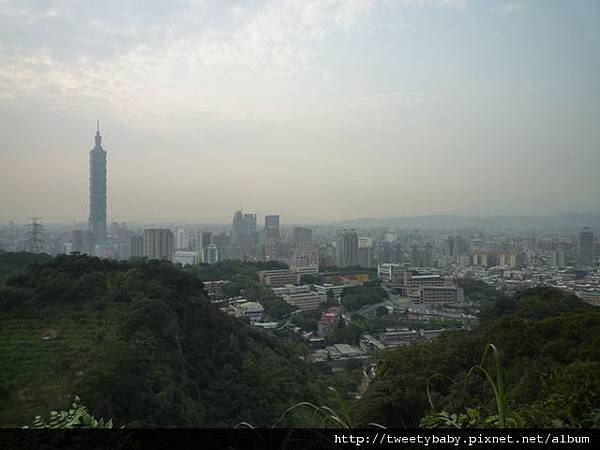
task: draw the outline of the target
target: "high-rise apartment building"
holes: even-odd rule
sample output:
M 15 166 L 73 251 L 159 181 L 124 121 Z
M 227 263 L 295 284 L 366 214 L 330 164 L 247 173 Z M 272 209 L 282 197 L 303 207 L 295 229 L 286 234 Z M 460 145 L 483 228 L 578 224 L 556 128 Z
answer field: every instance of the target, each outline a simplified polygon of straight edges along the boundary
M 280 239 L 280 215 L 266 215 L 265 218 L 265 225 L 266 239 L 267 241 L 271 239 L 278 240 Z
M 90 255 L 94 255 L 94 250 L 95 240 L 92 232 L 88 230 L 73 230 L 71 233 L 71 252 L 76 254 L 76 252 Z
M 209 247 L 212 243 L 212 233 L 210 232 L 201 232 L 200 236 L 201 248 L 203 249 Z
M 219 256 L 217 246 L 214 244 L 210 244 L 202 250 L 202 262 L 206 264 L 214 264 L 218 262 L 219 260 Z
M 144 256 L 150 259 L 160 259 L 171 260 L 174 252 L 174 237 L 171 230 L 163 228 L 158 228 L 154 229 L 144 229 Z
M 140 258 L 144 257 L 144 236 L 138 235 L 131 237 L 131 257 L 134 258 Z
M 354 230 L 344 230 L 338 235 L 337 244 L 337 255 L 336 262 L 337 266 L 343 268 L 343 267 L 358 266 L 358 236 Z
M 368 237 L 358 237 L 358 265 L 365 268 L 369 268 L 374 267 L 374 255 L 373 242 L 372 238 Z
M 589 228 L 585 227 L 577 234 L 576 250 L 577 252 L 577 262 L 578 266 L 590 266 L 593 264 L 594 250 L 594 239 L 593 232 Z
M 90 152 L 90 205 L 88 225 L 89 229 L 93 234 L 95 239 L 95 244 L 99 246 L 100 255 L 103 256 L 104 251 L 107 241 L 107 215 L 106 211 L 107 207 L 107 156 L 101 144 L 102 139 L 99 130 L 99 123 L 97 123 L 97 129 L 95 137 L 95 146 Z
M 185 228 L 178 228 L 176 232 L 176 250 L 183 250 L 185 251 L 189 250 L 190 236 L 189 230 Z

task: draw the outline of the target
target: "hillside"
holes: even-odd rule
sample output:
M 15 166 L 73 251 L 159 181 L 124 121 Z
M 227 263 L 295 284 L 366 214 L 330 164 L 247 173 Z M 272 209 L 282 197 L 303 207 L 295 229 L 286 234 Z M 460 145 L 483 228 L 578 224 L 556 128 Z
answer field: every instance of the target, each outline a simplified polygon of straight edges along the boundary
M 116 426 L 139 427 L 230 427 L 243 420 L 255 426 L 269 426 L 289 407 L 303 401 L 326 405 L 343 414 L 347 424 L 364 425 L 374 422 L 390 427 L 419 426 L 423 419 L 444 411 L 461 413 L 471 408 L 483 417 L 495 414 L 494 392 L 479 371 L 467 376 L 472 367 L 481 362 L 486 345 L 492 343 L 500 349 L 508 409 L 522 426 L 591 426 L 600 409 L 600 310 L 551 288 L 530 289 L 508 299 L 479 281 L 459 280 L 467 298 L 481 311 L 480 325 L 472 330 L 449 331 L 434 340 L 378 353 L 376 376 L 360 400 L 353 399 L 362 373 L 355 368 L 333 373 L 327 367 L 305 363 L 305 351 L 293 333 L 274 335 L 251 327 L 214 307 L 205 296 L 202 280 L 227 278 L 231 295 L 243 294 L 266 303 L 273 316 L 286 315 L 285 305 L 255 279 L 256 270 L 277 266 L 231 262 L 183 269 L 166 262 L 152 261 L 115 262 L 79 255 L 51 258 L 0 252 L 0 308 L 0 427 L 22 426 L 53 409 L 66 408 L 77 394 L 95 416 L 112 418 Z M 315 424 L 301 414 L 279 424 L 300 426 Z M 494 369 L 490 360 L 483 367 Z M 433 406 L 428 402 L 428 385 Z
M 77 255 L 58 257 L 9 278 L 0 290 L 0 397 L 3 407 L 0 411 L 0 426 L 23 426 L 35 416 L 68 404 L 77 393 L 95 415 L 113 418 L 116 424 L 132 426 L 232 426 L 243 419 L 257 426 L 269 424 L 294 402 L 314 398 L 307 383 L 308 368 L 293 348 L 269 335 L 223 314 L 206 300 L 200 280 L 167 262 L 143 262 L 121 263 Z
M 600 408 L 600 310 L 551 288 L 530 289 L 511 298 L 500 297 L 490 304 L 484 305 L 485 317 L 480 327 L 472 331 L 458 331 L 445 333 L 434 341 L 396 349 L 385 354 L 377 370 L 377 375 L 360 404 L 356 414 L 358 423 L 378 422 L 391 426 L 417 426 L 426 414 L 443 410 L 460 413 L 469 408 L 479 409 L 483 416 L 493 415 L 495 411 L 494 395 L 490 385 L 478 371 L 467 377 L 469 370 L 481 362 L 485 346 L 492 342 L 500 351 L 508 406 L 515 416 L 520 418 L 525 426 L 549 426 L 556 422 L 572 426 L 585 426 L 590 417 Z M 427 395 L 428 382 L 434 409 L 430 406 Z M 492 363 L 486 368 L 495 369 Z

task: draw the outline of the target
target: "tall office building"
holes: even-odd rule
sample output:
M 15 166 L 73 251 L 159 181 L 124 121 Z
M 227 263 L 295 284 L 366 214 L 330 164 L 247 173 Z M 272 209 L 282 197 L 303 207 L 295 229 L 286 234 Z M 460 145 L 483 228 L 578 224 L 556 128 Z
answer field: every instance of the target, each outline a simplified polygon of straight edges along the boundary
M 236 212 L 233 218 L 232 230 L 231 237 L 231 244 L 237 246 L 242 246 L 243 244 L 244 237 L 246 233 L 246 225 L 243 213 L 241 210 Z
M 244 213 L 241 210 L 236 212 L 234 216 L 231 237 L 231 242 L 230 255 L 231 259 L 238 259 L 245 260 L 248 254 L 255 254 L 258 240 L 257 225 L 256 214 Z
M 589 228 L 585 227 L 577 234 L 577 240 L 576 244 L 577 252 L 577 262 L 578 266 L 591 266 L 593 262 L 594 250 L 594 245 L 593 241 L 594 239 L 593 232 Z
M 150 259 L 160 259 L 171 260 L 174 252 L 174 236 L 170 229 L 158 228 L 156 229 L 144 229 L 144 256 Z
M 256 247 L 258 242 L 257 223 L 257 218 L 256 214 L 246 213 L 245 212 L 244 216 L 246 227 L 247 240 L 246 249 L 245 247 L 246 252 L 254 254 L 256 251 Z
M 107 156 L 101 144 L 102 139 L 99 130 L 99 123 L 98 121 L 94 147 L 90 152 L 90 205 L 88 227 L 93 234 L 95 239 L 95 244 L 99 246 L 99 250 L 100 256 L 103 256 L 107 241 L 107 215 L 106 211 L 107 207 Z
M 343 268 L 343 267 L 358 266 L 358 236 L 354 230 L 343 230 L 339 235 L 337 241 L 337 266 Z

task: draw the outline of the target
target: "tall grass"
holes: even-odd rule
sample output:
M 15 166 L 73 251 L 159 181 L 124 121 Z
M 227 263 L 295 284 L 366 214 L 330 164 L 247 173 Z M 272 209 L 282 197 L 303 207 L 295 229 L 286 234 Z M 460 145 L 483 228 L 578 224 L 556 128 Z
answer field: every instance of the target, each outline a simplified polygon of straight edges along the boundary
M 490 343 L 486 345 L 482 358 L 481 363 L 471 367 L 466 376 L 468 379 L 473 373 L 478 372 L 482 373 L 494 392 L 494 396 L 497 414 L 483 420 L 487 424 L 492 424 L 497 427 L 502 428 L 506 428 L 510 426 L 515 426 L 521 421 L 517 416 L 509 418 L 505 390 L 503 369 L 500 352 L 496 346 Z M 461 427 L 460 421 L 456 418 L 462 417 L 455 414 L 451 415 L 446 412 L 443 412 L 437 415 L 440 421 L 452 426 Z M 436 409 L 432 399 L 430 384 L 433 379 L 439 377 L 446 378 L 456 384 L 455 380 L 442 374 L 434 374 L 429 379 L 427 385 L 427 394 L 429 403 L 432 409 Z M 467 414 L 462 415 L 472 420 L 479 416 L 478 409 L 467 408 Z M 485 364 L 490 355 L 493 359 L 495 370 L 489 370 Z

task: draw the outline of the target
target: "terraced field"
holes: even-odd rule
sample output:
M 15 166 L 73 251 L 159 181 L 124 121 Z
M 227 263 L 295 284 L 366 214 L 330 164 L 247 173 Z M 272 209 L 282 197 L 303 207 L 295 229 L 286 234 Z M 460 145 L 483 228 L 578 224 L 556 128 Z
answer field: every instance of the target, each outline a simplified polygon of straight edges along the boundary
M 111 318 L 117 316 L 119 305 L 113 305 L 101 311 L 93 311 L 90 306 L 70 305 L 60 308 L 58 316 L 55 306 L 52 314 L 47 310 L 27 311 L 22 318 L 17 319 L 4 317 L 0 312 L 0 396 L 3 406 L 0 410 L 0 422 L 7 426 L 22 426 L 31 421 L 35 415 L 47 413 L 49 409 L 66 404 L 72 399 L 78 382 L 84 379 L 87 367 L 114 339 L 115 326 Z

